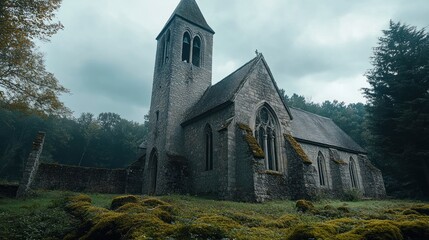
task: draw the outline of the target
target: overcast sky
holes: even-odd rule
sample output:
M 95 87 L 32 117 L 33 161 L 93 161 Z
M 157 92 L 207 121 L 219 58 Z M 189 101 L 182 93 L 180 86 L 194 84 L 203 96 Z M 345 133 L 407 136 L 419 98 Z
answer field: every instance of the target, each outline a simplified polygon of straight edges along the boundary
M 370 67 L 370 57 L 382 30 L 388 28 L 389 20 L 399 21 L 422 28 L 429 26 L 429 0 L 423 0 L 269 0 L 196 0 L 208 23 L 215 30 L 213 56 L 213 78 L 214 84 L 254 57 L 256 49 L 264 54 L 279 87 L 284 89 L 288 95 L 295 93 L 303 95 L 308 99 L 317 102 L 334 99 L 348 103 L 357 102 L 365 102 L 360 89 L 368 86 L 364 74 Z M 62 99 L 77 117 L 83 112 L 90 112 L 97 115 L 101 112 L 114 112 L 129 120 L 143 122 L 143 116 L 149 111 L 155 57 L 156 37 L 179 2 L 179 0 L 64 0 L 57 16 L 65 28 L 53 37 L 50 42 L 40 44 L 40 50 L 46 54 L 46 64 L 49 71 L 53 72 L 62 84 L 71 90 L 72 94 L 63 96 Z

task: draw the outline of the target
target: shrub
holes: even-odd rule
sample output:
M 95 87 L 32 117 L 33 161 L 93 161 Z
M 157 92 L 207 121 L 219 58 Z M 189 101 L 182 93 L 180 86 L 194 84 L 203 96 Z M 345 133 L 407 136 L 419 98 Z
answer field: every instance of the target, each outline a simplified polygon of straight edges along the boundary
M 358 189 L 351 189 L 346 191 L 345 191 L 342 198 L 345 201 L 357 201 L 361 200 L 363 195 L 361 191 Z

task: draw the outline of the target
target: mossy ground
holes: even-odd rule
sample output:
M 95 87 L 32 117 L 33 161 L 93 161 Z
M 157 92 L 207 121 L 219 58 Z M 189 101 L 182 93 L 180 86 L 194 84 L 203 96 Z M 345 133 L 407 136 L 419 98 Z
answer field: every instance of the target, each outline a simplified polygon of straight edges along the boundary
M 148 197 L 132 196 L 122 197 L 98 194 L 88 195 L 45 192 L 44 197 L 24 200 L 0 200 L 0 214 L 17 211 L 24 215 L 24 209 L 35 204 L 42 208 L 54 208 L 63 214 L 46 212 L 55 215 L 47 218 L 48 224 L 60 217 L 72 221 L 72 225 L 63 224 L 61 233 L 56 232 L 45 235 L 43 239 L 60 239 L 65 236 L 65 239 L 312 239 L 429 239 L 429 217 L 427 213 L 429 203 L 397 200 L 383 201 L 369 201 L 347 202 L 323 200 L 318 202 L 313 202 L 314 208 L 306 212 L 299 211 L 296 207 L 296 201 L 274 201 L 260 204 L 220 201 L 188 196 L 181 196 L 177 195 L 157 197 Z M 19 226 L 0 220 L 0 235 L 6 239 L 14 239 L 9 231 L 3 230 L 8 226 Z M 112 201 L 115 202 L 115 207 L 111 209 Z M 37 218 L 41 223 L 47 220 Z M 55 201 L 62 204 L 52 205 Z M 28 206 L 23 208 L 19 206 Z

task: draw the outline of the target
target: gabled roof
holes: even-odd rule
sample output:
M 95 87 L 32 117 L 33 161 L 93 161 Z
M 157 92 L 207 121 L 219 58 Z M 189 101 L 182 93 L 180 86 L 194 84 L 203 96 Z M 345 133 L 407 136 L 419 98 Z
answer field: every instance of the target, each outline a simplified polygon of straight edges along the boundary
M 291 107 L 290 110 L 294 118 L 294 119 L 291 123 L 292 136 L 299 142 L 304 142 L 316 145 L 335 148 L 351 152 L 360 153 L 365 153 L 366 151 L 355 142 L 329 118 L 324 117 L 296 108 Z
M 181 0 L 180 2 L 162 30 L 156 39 L 157 39 L 161 36 L 168 26 L 176 16 L 181 18 L 206 30 L 214 34 L 214 33 L 213 29 L 209 26 L 204 17 L 195 0 Z
M 201 98 L 190 110 L 187 115 L 185 120 L 184 125 L 189 121 L 219 106 L 223 106 L 231 103 L 236 93 L 242 84 L 242 83 L 254 65 L 257 63 L 261 56 L 259 55 L 251 60 L 235 71 L 216 84 L 208 88 Z
M 270 76 L 273 81 L 276 90 L 280 95 L 280 92 L 275 82 L 270 70 L 261 53 L 260 52 L 257 56 L 232 73 L 216 84 L 208 88 L 201 98 L 188 112 L 184 122 L 183 121 L 182 125 L 186 125 L 193 120 L 220 109 L 233 103 L 236 95 L 245 82 L 248 76 L 252 71 L 254 67 L 258 62 L 262 61 Z M 284 105 L 286 110 L 292 118 L 289 108 L 282 101 Z

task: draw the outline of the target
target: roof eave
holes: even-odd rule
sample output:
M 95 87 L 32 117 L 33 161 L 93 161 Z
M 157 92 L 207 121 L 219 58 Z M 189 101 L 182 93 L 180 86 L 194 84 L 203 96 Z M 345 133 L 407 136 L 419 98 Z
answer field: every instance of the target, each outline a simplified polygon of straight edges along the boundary
M 294 137 L 296 140 L 297 141 L 301 143 L 305 143 L 314 145 L 322 147 L 331 148 L 332 148 L 343 151 L 351 153 L 360 154 L 367 154 L 367 153 L 364 149 L 360 150 L 356 150 L 350 149 L 344 147 L 327 144 L 322 143 L 313 141 L 300 138 Z
M 225 108 L 226 108 L 234 103 L 233 101 L 229 100 L 227 100 L 227 101 L 208 110 L 189 119 L 184 121 L 181 125 L 183 127 L 185 127 L 191 124 L 192 123 L 204 118 Z
M 185 21 L 203 29 L 213 34 L 215 34 L 214 30 L 209 27 L 208 28 L 203 26 L 199 24 L 197 24 L 177 14 L 174 14 L 167 22 L 167 23 L 163 28 L 156 38 L 156 40 L 160 40 L 159 39 L 168 28 L 169 26 L 172 22 L 175 17 L 177 17 Z

